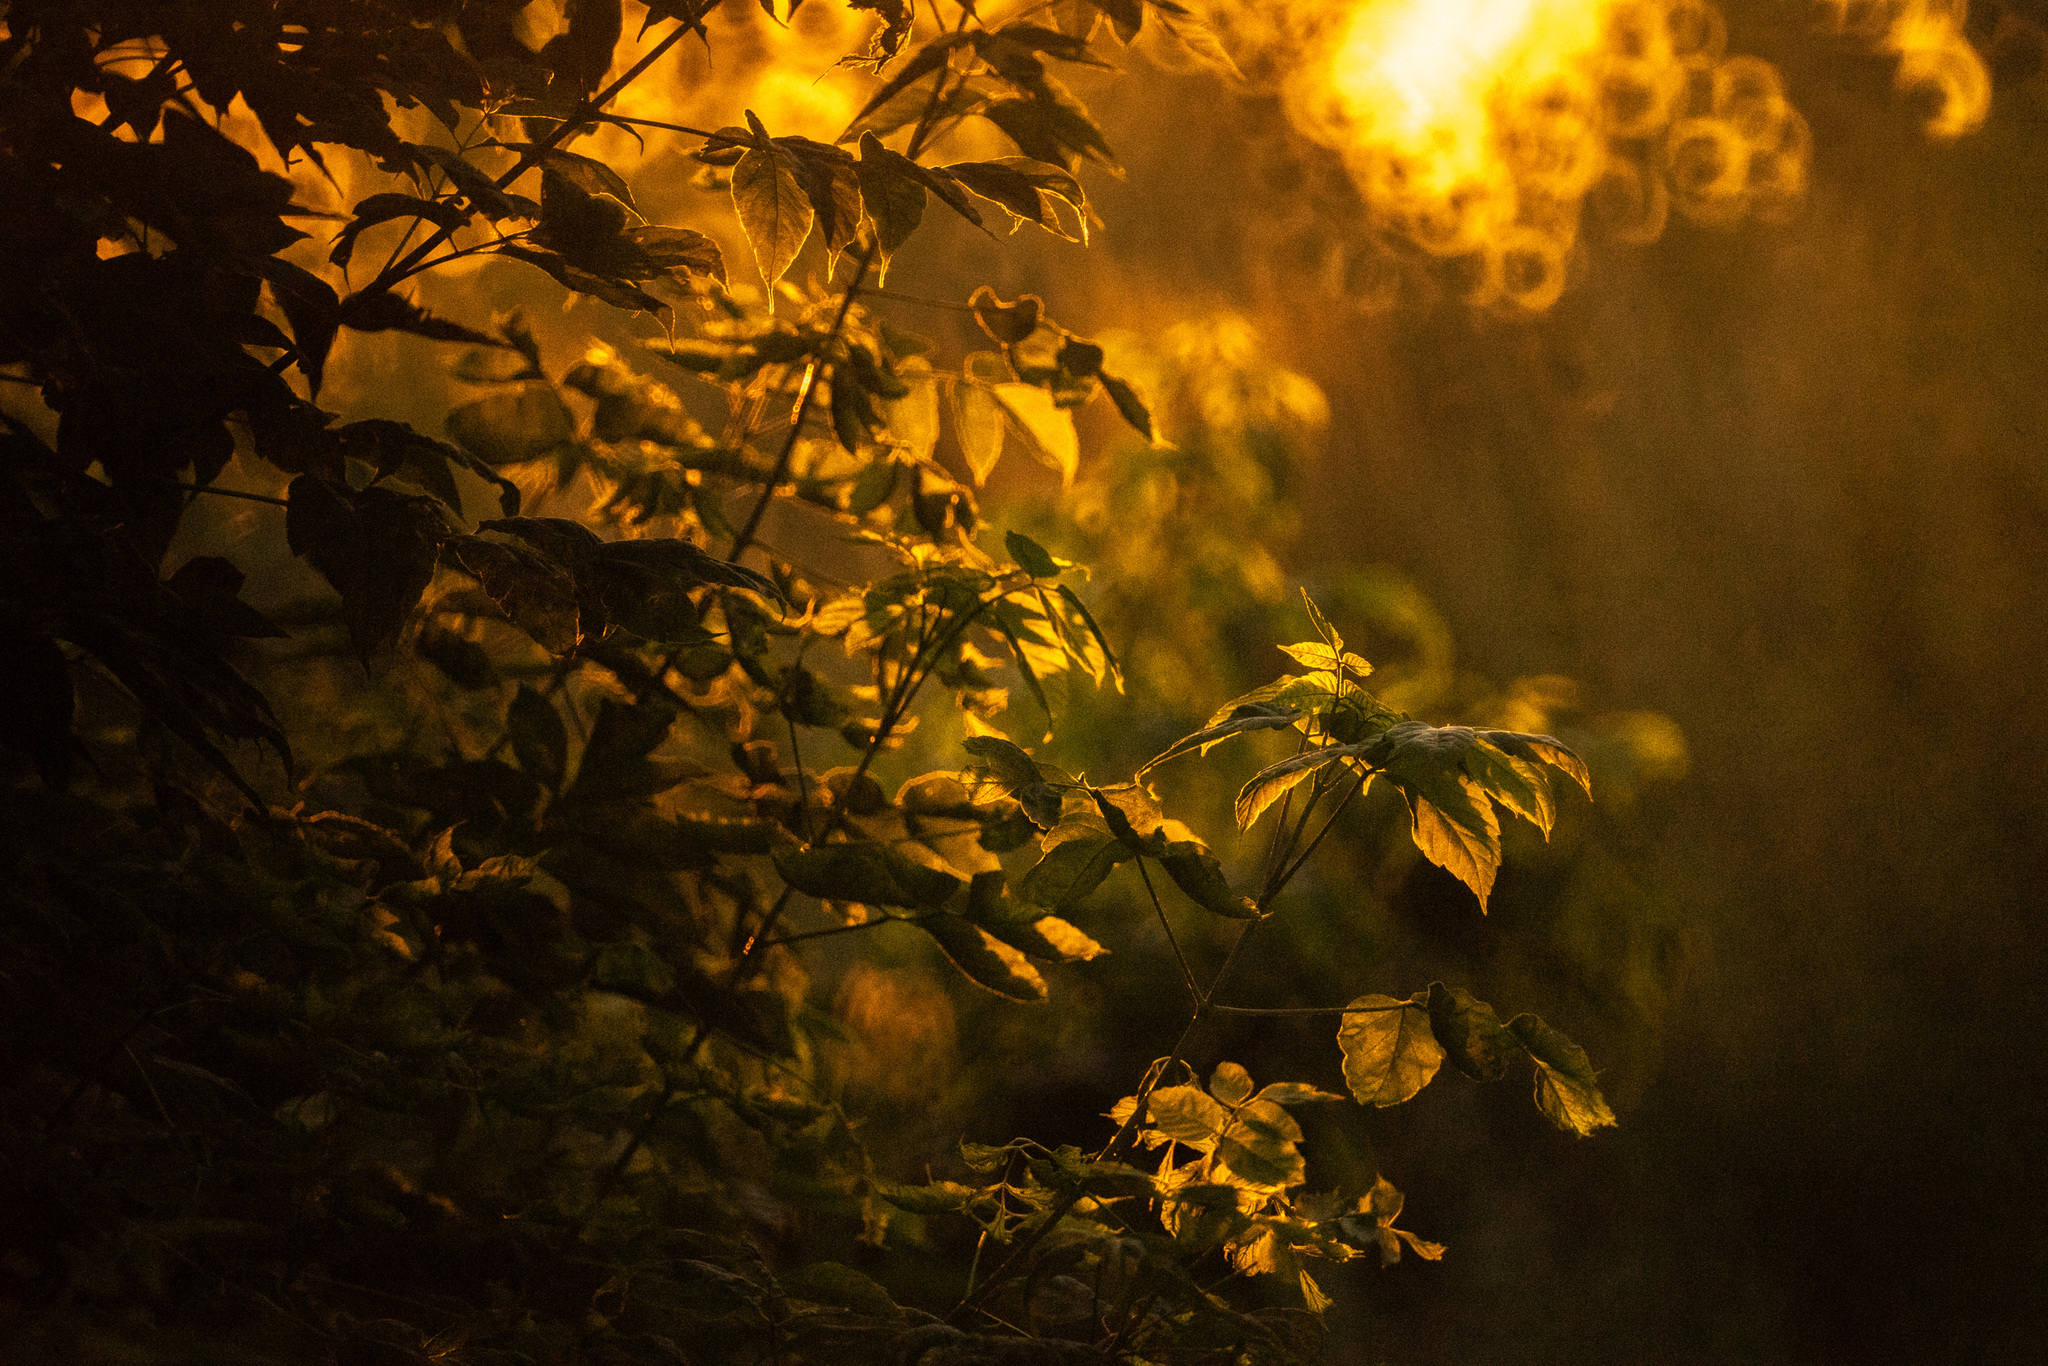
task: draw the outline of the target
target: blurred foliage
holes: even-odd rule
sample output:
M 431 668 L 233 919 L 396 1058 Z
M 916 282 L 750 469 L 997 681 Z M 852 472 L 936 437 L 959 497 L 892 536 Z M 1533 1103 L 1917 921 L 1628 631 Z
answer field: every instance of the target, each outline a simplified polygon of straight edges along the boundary
M 1299 1014 L 1338 1024 L 1335 1061 L 1360 1105 L 1407 1101 L 1441 1069 L 1496 1081 L 1526 1062 L 1541 1114 L 1579 1135 L 1616 1122 L 1586 1054 L 1548 1024 L 1437 981 L 1398 999 L 1317 977 L 1271 999 L 1352 1004 L 1231 1006 L 1217 999 L 1251 936 L 1314 938 L 1282 905 L 1325 903 L 1360 868 L 1439 867 L 1467 913 L 1536 832 L 1562 831 L 1550 877 L 1591 862 L 1571 788 L 1669 777 L 1685 752 L 1668 721 L 1631 714 L 1545 735 L 1574 698 L 1555 678 L 1490 689 L 1456 673 L 1443 625 L 1396 580 L 1336 582 L 1322 602 L 1413 648 L 1379 685 L 1312 600 L 1286 676 L 1250 658 L 1286 614 L 1289 467 L 1324 417 L 1322 397 L 1229 318 L 1170 330 L 1159 347 L 1064 328 L 1036 295 L 968 297 L 977 348 L 958 354 L 876 318 L 865 301 L 931 210 L 1085 242 L 1098 220 L 1077 176 L 1116 165 L 1105 133 L 1054 71 L 1103 65 L 1151 23 L 1201 59 L 1229 63 L 1178 4 L 1097 1 L 1009 19 L 872 4 L 871 94 L 836 144 L 771 132 L 754 113 L 693 136 L 701 175 L 727 192 L 761 288 L 706 229 L 643 220 L 632 172 L 567 144 L 639 123 L 612 102 L 678 44 L 712 41 L 707 4 L 567 0 L 543 34 L 528 5 L 15 0 L 0 38 L 4 436 L 4 994 L 0 1323 L 11 1361 L 1281 1361 L 1313 1357 L 1330 1300 L 1311 1267 L 1444 1249 L 1402 1226 L 1403 1196 L 1377 1168 L 1311 1191 L 1299 1109 L 1340 1094 L 1190 1059 L 1232 1015 Z M 951 1048 L 945 1020 L 1044 1000 L 1109 952 L 1111 895 L 1154 915 L 1164 938 L 1133 957 L 1134 1005 L 1186 989 L 1161 1031 L 1103 1029 L 1150 1058 L 1104 1134 L 960 1144 L 949 1176 L 918 1175 L 872 1085 Z M 656 326 L 632 353 L 593 339 L 564 367 L 522 312 L 464 323 L 423 308 L 406 282 L 477 257 L 500 257 Z M 387 331 L 453 347 L 444 435 L 317 406 L 338 337 Z M 1055 515 L 993 541 L 980 498 L 1007 451 L 1030 456 L 1067 490 Z M 289 556 L 238 565 L 192 530 L 216 498 L 258 504 Z M 1163 807 L 1146 770 L 1173 760 L 1172 805 L 1272 831 L 1264 855 L 1226 858 Z M 354 184 L 346 215 L 308 209 L 276 164 Z M 930 149 L 974 119 L 1015 153 L 939 164 Z M 1130 447 L 1083 464 L 1081 416 L 1119 423 Z M 1595 935 L 1578 961 L 1589 977 L 1640 962 Z M 887 948 L 857 969 L 825 956 L 856 937 Z M 883 786 L 881 771 L 917 758 L 944 766 Z M 1248 775 L 1227 763 L 1281 738 Z M 325 254 L 295 223 L 329 221 Z

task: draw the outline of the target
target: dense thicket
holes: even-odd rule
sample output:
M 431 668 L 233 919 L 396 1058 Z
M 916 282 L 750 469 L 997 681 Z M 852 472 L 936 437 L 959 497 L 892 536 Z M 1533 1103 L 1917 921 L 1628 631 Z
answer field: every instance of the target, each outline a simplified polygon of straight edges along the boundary
M 728 193 L 752 261 L 727 260 L 715 231 L 642 219 L 630 167 L 571 150 L 596 129 L 644 126 L 609 106 L 682 42 L 718 43 L 706 6 L 570 0 L 538 44 L 522 3 L 16 2 L 0 39 L 0 475 L 0 737 L 14 766 L 6 782 L 0 1327 L 11 1360 L 662 1361 L 1286 1361 L 1315 1353 L 1325 1264 L 1443 1250 L 1397 1224 L 1403 1197 L 1380 1172 L 1311 1193 L 1295 1111 L 1346 1099 L 1298 1080 L 1253 1081 L 1203 1030 L 1266 1007 L 1218 1000 L 1329 832 L 1371 786 L 1415 847 L 1485 904 L 1503 857 L 1503 818 L 1550 831 L 1587 767 L 1549 735 L 1410 720 L 1312 602 L 1290 674 L 1243 679 L 1197 636 L 1178 639 L 1207 695 L 1153 721 L 1162 751 L 1127 781 L 1091 783 L 1040 748 L 1055 717 L 1074 717 L 1059 754 L 1129 756 L 1130 737 L 1088 733 L 1122 671 L 1080 569 L 1020 531 L 984 528 L 977 494 L 1008 447 L 1074 481 L 1088 404 L 1136 434 L 1115 472 L 1089 476 L 1114 515 L 1038 531 L 1123 561 L 1121 616 L 1215 605 L 1196 579 L 1256 563 L 1256 486 L 1300 401 L 1238 350 L 1187 346 L 1142 387 L 1032 295 L 954 305 L 980 338 L 965 355 L 874 316 L 880 275 L 931 214 L 1086 239 L 1096 220 L 1079 175 L 1112 160 L 1108 137 L 1055 72 L 1100 64 L 1148 24 L 1223 60 L 1179 6 L 1103 0 L 1004 21 L 875 5 L 872 95 L 836 145 L 774 132 L 748 111 L 692 136 L 702 179 Z M 964 1143 L 949 1172 L 921 1174 L 864 1143 L 836 1021 L 804 958 L 811 939 L 909 942 L 867 1022 L 882 1034 L 916 1023 L 900 984 L 956 972 L 994 997 L 1029 1005 L 1131 927 L 1088 912 L 1113 871 L 1173 949 L 1150 992 L 1188 1000 L 1089 1142 Z M 1533 1014 L 1499 1013 L 1458 985 L 1300 1008 L 1335 1027 L 1351 1099 L 1376 1107 L 1408 1100 L 1446 1063 L 1478 1081 L 1532 1075 L 1541 1112 L 1578 1134 L 1614 1122 L 1584 1052 Z M 459 320 L 424 309 L 406 282 L 466 257 L 501 257 L 648 322 L 637 351 L 548 356 L 524 315 Z M 339 338 L 380 331 L 439 342 L 468 397 L 437 432 L 319 406 Z M 1160 805 L 1150 768 L 1277 742 L 1234 797 L 1237 826 L 1271 834 L 1227 861 Z M 207 544 L 206 509 L 242 498 L 327 585 L 290 615 L 249 606 L 247 578 L 293 568 Z M 761 544 L 782 505 L 852 538 L 852 555 Z M 1239 402 L 1160 435 L 1176 389 L 1222 379 Z M 974 120 L 1008 152 L 941 165 L 932 148 Z M 354 187 L 339 217 L 294 200 L 318 175 Z M 1134 513 L 1116 490 L 1173 489 Z

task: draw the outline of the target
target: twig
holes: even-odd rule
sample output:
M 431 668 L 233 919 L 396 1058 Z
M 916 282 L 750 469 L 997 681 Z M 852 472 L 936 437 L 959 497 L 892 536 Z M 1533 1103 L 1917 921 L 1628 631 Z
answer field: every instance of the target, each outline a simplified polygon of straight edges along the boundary
M 1376 1006 L 1314 1007 L 1282 1007 L 1266 1008 L 1211 1005 L 1212 1013 L 1243 1016 L 1337 1016 L 1354 1014 L 1377 1013 L 1414 1008 L 1414 1002 L 1404 1001 L 1392 1005 Z
M 1202 1004 L 1202 995 L 1150 879 L 1143 855 L 1138 855 L 1135 860 L 1146 890 L 1182 972 L 1184 981 L 1197 1008 Z

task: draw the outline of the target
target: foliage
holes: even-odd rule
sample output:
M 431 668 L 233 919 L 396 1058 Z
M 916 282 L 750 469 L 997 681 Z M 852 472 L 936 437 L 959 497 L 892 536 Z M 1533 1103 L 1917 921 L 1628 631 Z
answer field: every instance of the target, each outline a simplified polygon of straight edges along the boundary
M 996 730 L 999 715 L 1045 737 L 1067 699 L 1123 681 L 1077 566 L 1014 528 L 990 548 L 977 495 L 1010 448 L 1075 481 L 1079 411 L 1098 399 L 1159 458 L 1169 452 L 1139 385 L 1033 297 L 977 290 L 965 305 L 988 345 L 950 360 L 862 303 L 932 209 L 1085 241 L 1097 220 L 1078 175 L 1116 166 L 1107 136 L 1054 71 L 1107 64 L 1147 23 L 1228 64 L 1180 5 L 1099 0 L 1011 19 L 874 4 L 873 93 L 836 145 L 771 132 L 756 115 L 695 135 L 705 176 L 726 186 L 762 289 L 702 229 L 641 221 L 626 174 L 567 145 L 601 126 L 634 127 L 610 102 L 681 41 L 712 42 L 708 4 L 652 3 L 635 37 L 617 0 L 569 0 L 544 45 L 523 42 L 515 0 L 400 4 L 19 0 L 5 8 L 0 361 L 20 390 L 5 417 L 4 744 L 21 760 L 6 789 L 6 1181 L 5 1323 L 11 1359 L 454 1361 L 1293 1361 L 1313 1355 L 1327 1298 L 1310 1264 L 1444 1250 L 1396 1224 L 1403 1197 L 1384 1176 L 1349 1194 L 1311 1192 L 1296 1109 L 1343 1098 L 1219 1061 L 1203 1082 L 1187 1061 L 1205 1026 L 1235 1013 L 1217 994 L 1343 813 L 1376 781 L 1400 794 L 1417 847 L 1486 902 L 1502 857 L 1500 809 L 1549 832 L 1559 809 L 1551 769 L 1587 787 L 1586 766 L 1548 735 L 1422 724 L 1367 691 L 1370 669 L 1304 596 L 1317 638 L 1285 649 L 1301 668 L 1234 700 L 1123 783 L 1093 783 Z M 1046 1000 L 1065 966 L 1102 956 L 1082 904 L 1109 877 L 1136 878 L 1175 953 L 1191 1003 L 1185 1030 L 1118 1106 L 1103 1146 L 963 1145 L 964 1179 L 902 1183 L 839 1101 L 801 943 L 856 931 L 922 935 L 963 977 L 1010 1003 Z M 1408 1100 L 1441 1066 L 1495 1081 L 1528 1057 L 1542 1113 L 1577 1134 L 1614 1122 L 1585 1054 L 1551 1027 L 1442 985 L 1327 1008 L 1357 1102 Z M 423 309 L 405 282 L 468 257 L 501 257 L 661 326 L 636 364 L 602 343 L 555 370 L 522 314 L 472 326 Z M 451 374 L 475 392 L 435 434 L 317 406 L 339 337 L 389 330 L 455 346 Z M 288 571 L 172 549 L 196 502 L 219 495 L 279 504 L 285 543 L 333 592 L 293 635 L 242 599 L 246 574 Z M 1237 825 L 1271 819 L 1265 856 L 1229 859 L 1161 806 L 1147 771 L 1259 731 L 1295 746 L 1244 784 Z M 846 585 L 760 539 L 776 507 L 808 507 L 864 549 L 866 578 Z M 251 145 L 325 175 L 358 163 L 382 173 L 326 240 Z M 1203 916 L 1236 923 L 1229 957 L 1205 985 L 1182 955 L 1155 871 Z M 958 727 L 967 762 L 885 786 L 877 767 L 922 721 Z M 1016 154 L 940 165 L 930 150 L 970 119 L 1008 140 Z M 323 693 L 295 689 L 275 638 L 334 655 Z M 228 472 L 272 471 L 283 497 L 233 487 Z M 1245 1279 L 1230 1297 L 1202 1283 L 1204 1257 Z M 372 241 L 390 254 L 358 287 Z

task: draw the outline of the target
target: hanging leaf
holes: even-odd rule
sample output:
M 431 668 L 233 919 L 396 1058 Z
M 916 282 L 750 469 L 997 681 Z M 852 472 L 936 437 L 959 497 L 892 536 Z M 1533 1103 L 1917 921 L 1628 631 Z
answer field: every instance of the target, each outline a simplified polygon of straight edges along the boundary
M 741 158 L 733 170 L 731 193 L 737 214 L 754 253 L 761 276 L 771 289 L 784 275 L 807 239 L 817 214 L 797 178 L 790 154 L 770 142 L 755 122 L 757 141 Z
M 920 918 L 912 922 L 932 937 L 957 968 L 977 985 L 1007 999 L 1023 1003 L 1034 1003 L 1045 1000 L 1049 993 L 1043 977 L 1019 950 L 1005 943 L 963 917 L 944 913 Z
M 1404 1002 L 1380 995 L 1364 995 L 1351 1002 L 1337 1033 L 1346 1081 L 1358 1103 L 1386 1107 L 1409 1100 L 1433 1078 L 1445 1055 L 1431 1031 L 1429 1016 L 1420 998 Z
M 1615 1114 L 1601 1094 L 1589 1059 L 1581 1047 L 1534 1015 L 1525 1013 L 1512 1018 L 1506 1026 L 1536 1062 L 1535 1099 L 1539 1110 L 1560 1128 L 1586 1137 L 1598 1128 L 1617 1125 Z
M 1455 1067 L 1465 1075 L 1479 1081 L 1497 1081 L 1506 1075 L 1511 1058 L 1524 1051 L 1516 1037 L 1502 1024 L 1493 1008 L 1462 990 L 1434 982 L 1429 989 L 1427 1006 L 1432 1032 Z
M 1063 489 L 1071 486 L 1079 466 L 1079 442 L 1071 414 L 1057 405 L 1052 395 L 1036 386 L 1018 383 L 994 385 L 994 395 L 1026 440 L 1027 448 L 1039 461 L 1060 474 Z

